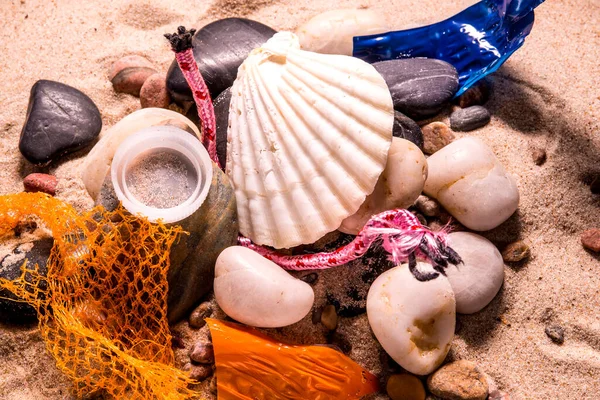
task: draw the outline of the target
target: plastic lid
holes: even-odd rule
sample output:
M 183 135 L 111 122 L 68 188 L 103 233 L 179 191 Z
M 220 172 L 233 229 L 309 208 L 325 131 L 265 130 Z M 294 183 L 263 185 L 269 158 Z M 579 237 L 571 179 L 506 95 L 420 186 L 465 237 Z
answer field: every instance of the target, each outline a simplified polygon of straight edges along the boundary
M 153 222 L 161 219 L 166 223 L 173 223 L 183 220 L 200 208 L 207 196 L 212 182 L 213 165 L 208 153 L 202 144 L 196 137 L 181 129 L 171 126 L 154 126 L 143 129 L 127 138 L 117 149 L 111 167 L 111 179 L 117 196 L 127 210 L 134 215 L 141 214 Z M 171 208 L 158 208 L 146 205 L 137 199 L 131 192 L 126 178 L 128 170 L 139 156 L 152 152 L 159 152 L 163 150 L 186 160 L 195 171 L 197 179 L 191 195 L 181 203 Z

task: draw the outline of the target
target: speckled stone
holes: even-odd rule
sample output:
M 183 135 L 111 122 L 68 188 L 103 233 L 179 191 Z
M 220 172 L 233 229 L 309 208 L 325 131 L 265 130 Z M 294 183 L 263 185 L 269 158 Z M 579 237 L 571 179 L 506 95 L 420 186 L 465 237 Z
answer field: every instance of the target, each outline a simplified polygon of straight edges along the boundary
M 456 138 L 449 126 L 442 122 L 437 121 L 428 124 L 422 127 L 423 141 L 424 139 L 423 152 L 430 155 L 433 154 L 452 142 Z
M 456 69 L 450 64 L 440 60 L 421 58 L 412 58 L 379 62 L 372 64 L 385 80 L 391 93 L 395 109 L 411 118 L 422 119 L 435 115 L 442 109 L 444 105 L 448 104 L 458 89 L 458 75 Z
M 450 117 L 450 125 L 453 130 L 458 131 L 469 131 L 477 129 L 484 126 L 490 122 L 491 117 L 489 111 L 485 108 L 481 106 L 472 106 L 467 108 L 457 110 L 452 113 Z
M 465 360 L 461 360 L 445 365 L 429 377 L 427 382 L 429 390 L 435 395 L 443 399 L 452 400 L 486 400 L 488 395 L 489 388 L 487 382 L 483 373 L 475 363 Z

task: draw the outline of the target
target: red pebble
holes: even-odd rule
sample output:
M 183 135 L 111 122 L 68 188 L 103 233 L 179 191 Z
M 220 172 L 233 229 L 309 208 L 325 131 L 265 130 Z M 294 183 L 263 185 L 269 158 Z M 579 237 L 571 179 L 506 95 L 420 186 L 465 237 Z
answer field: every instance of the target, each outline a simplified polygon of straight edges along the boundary
M 56 188 L 58 183 L 58 179 L 54 176 L 46 174 L 40 173 L 33 173 L 24 178 L 23 182 L 25 190 L 25 192 L 43 192 L 54 196 L 56 192 Z

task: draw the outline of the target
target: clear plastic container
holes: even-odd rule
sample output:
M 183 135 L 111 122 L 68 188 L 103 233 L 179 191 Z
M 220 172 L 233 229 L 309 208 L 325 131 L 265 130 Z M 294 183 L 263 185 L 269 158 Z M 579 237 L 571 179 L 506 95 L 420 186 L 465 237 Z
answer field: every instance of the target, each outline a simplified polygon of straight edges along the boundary
M 156 126 L 143 129 L 127 138 L 117 149 L 111 167 L 111 180 L 118 198 L 129 212 L 135 215 L 140 214 L 152 221 L 161 219 L 165 223 L 172 223 L 180 221 L 188 217 L 200 208 L 207 196 L 211 185 L 213 165 L 207 151 L 198 139 L 187 132 L 172 126 Z

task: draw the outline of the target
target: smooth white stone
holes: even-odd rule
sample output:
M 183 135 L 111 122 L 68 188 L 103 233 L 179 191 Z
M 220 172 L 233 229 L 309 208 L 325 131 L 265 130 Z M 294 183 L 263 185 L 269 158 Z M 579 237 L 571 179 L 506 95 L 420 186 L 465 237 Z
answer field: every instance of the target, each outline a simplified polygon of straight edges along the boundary
M 466 137 L 451 143 L 428 158 L 429 175 L 425 183 L 424 192 L 429 196 L 437 199 L 451 215 L 468 228 L 478 231 L 484 231 L 492 229 L 503 223 L 517 210 L 519 201 L 519 194 L 514 177 L 507 172 L 497 159 L 491 149 L 480 140 L 473 137 Z
M 450 247 L 458 253 L 464 262 L 458 266 L 450 265 L 446 270 L 448 279 L 454 291 L 456 302 L 456 309 L 458 313 L 467 314 L 478 312 L 491 302 L 502 286 L 504 279 L 504 263 L 500 252 L 489 240 L 474 233 L 462 232 L 449 233 L 448 239 Z
M 373 193 L 368 196 L 357 212 L 343 221 L 339 230 L 345 233 L 356 235 L 373 215 L 388 210 L 398 208 L 406 208 L 412 205 L 422 192 L 428 172 L 427 161 L 419 148 L 409 140 L 393 137 L 386 166 L 375 187 Z
M 339 54 L 352 56 L 353 50 L 353 37 L 386 32 L 391 30 L 384 16 L 371 10 L 365 9 L 340 9 L 325 12 L 314 17 L 304 24 L 299 27 L 296 32 L 300 40 L 301 48 L 305 50 L 328 54 Z
M 283 327 L 297 322 L 309 313 L 314 301 L 314 292 L 310 285 L 293 277 L 279 266 L 246 247 L 234 246 L 226 249 L 221 253 L 216 261 L 214 287 L 215 296 L 218 304 L 228 316 L 247 325 L 265 328 Z
M 424 375 L 431 373 L 443 362 L 450 348 L 456 323 L 454 294 L 447 278 L 441 275 L 429 282 L 420 282 L 410 273 L 407 263 L 401 266 L 393 268 L 380 275 L 371 286 L 367 299 L 367 314 L 370 325 L 376 337 L 386 352 L 401 366 L 413 374 Z M 430 264 L 419 262 L 417 267 L 422 271 L 433 270 Z

